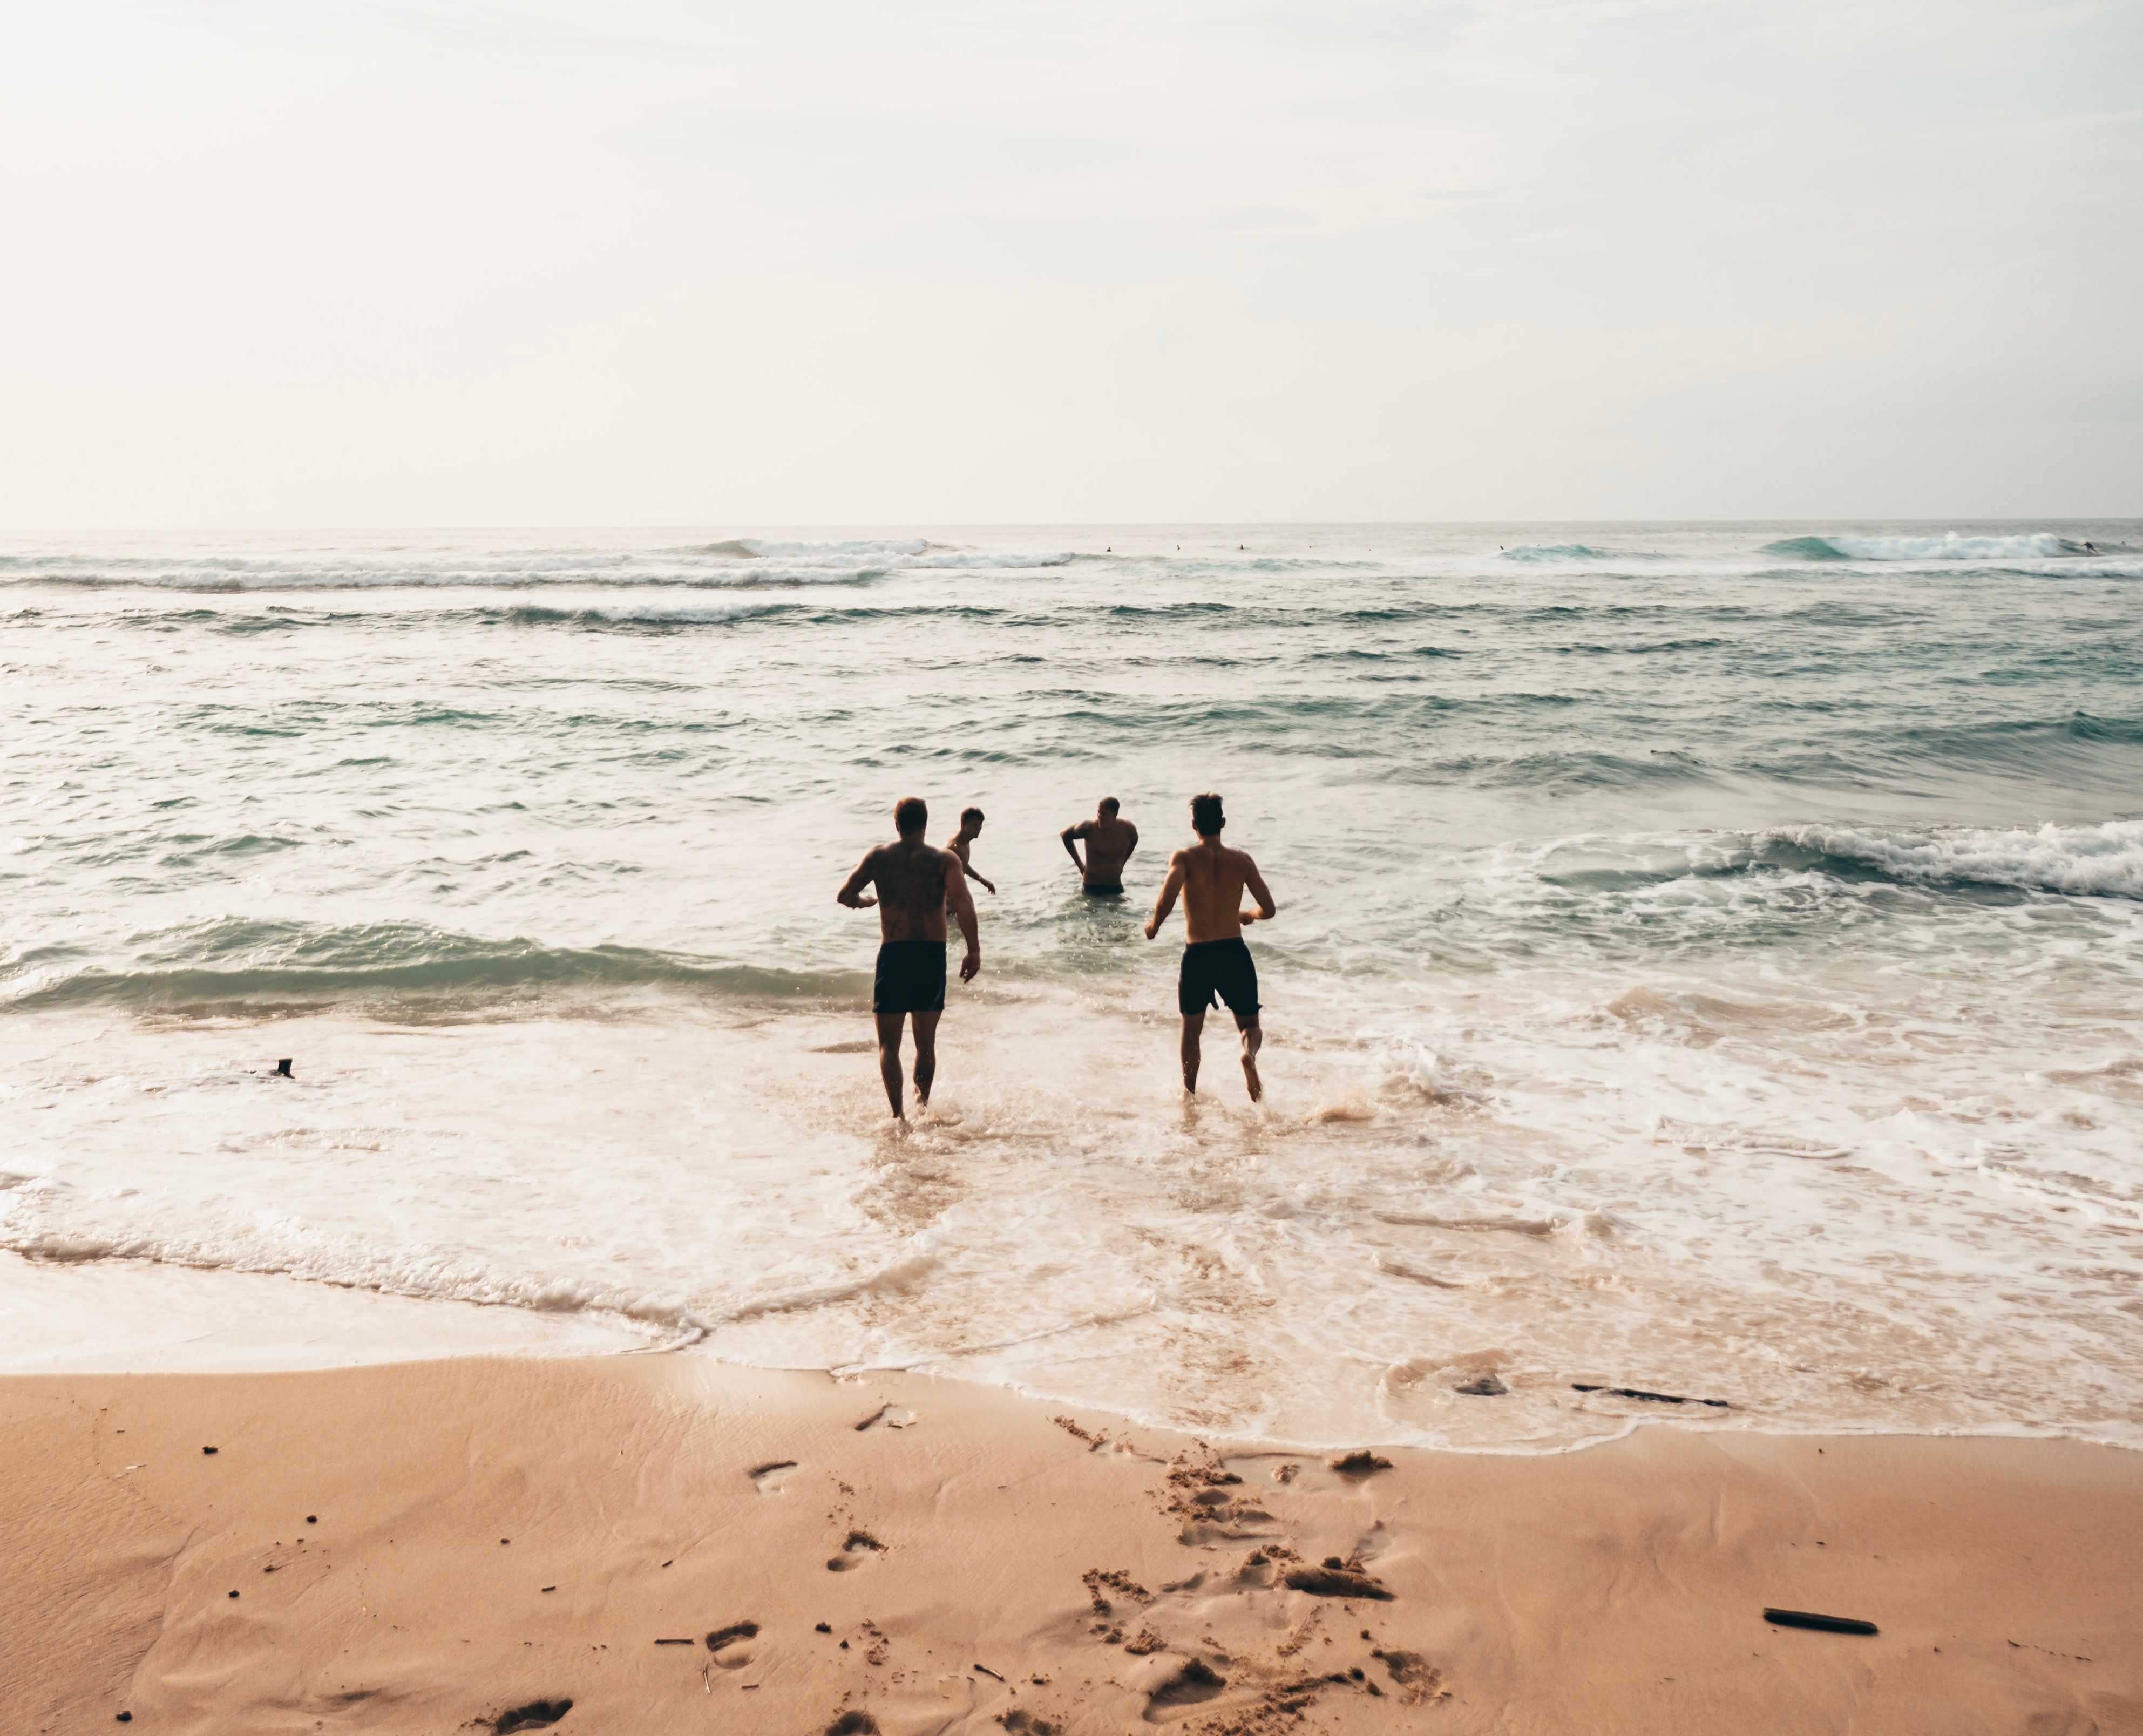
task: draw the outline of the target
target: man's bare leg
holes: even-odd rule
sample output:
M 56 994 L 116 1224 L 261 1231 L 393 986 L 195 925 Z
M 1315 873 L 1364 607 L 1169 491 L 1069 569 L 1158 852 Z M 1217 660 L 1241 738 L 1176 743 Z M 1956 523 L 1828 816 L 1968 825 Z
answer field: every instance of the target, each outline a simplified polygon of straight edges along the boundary
M 904 1119 L 901 1057 L 902 1030 L 904 1014 L 874 1014 L 878 1044 L 878 1061 L 881 1076 L 893 1116 Z M 923 1015 L 917 1015 L 918 1024 L 918 1049 L 921 1045 L 920 1021 Z
M 1184 1085 L 1186 1094 L 1195 1095 L 1200 1061 L 1200 1040 L 1205 1014 L 1201 1013 L 1184 1016 L 1180 1051 Z
M 1239 1021 L 1242 1046 L 1242 1065 L 1250 1099 L 1254 1104 L 1261 1100 L 1263 1085 L 1255 1061 L 1262 1044 L 1262 1027 L 1254 1018 L 1246 1023 Z
M 912 1015 L 916 1046 L 916 1057 L 913 1077 L 919 1105 L 927 1108 L 935 1071 L 935 1035 L 943 1011 L 917 1011 Z M 897 1080 L 898 1069 L 896 1057 L 894 1076 Z

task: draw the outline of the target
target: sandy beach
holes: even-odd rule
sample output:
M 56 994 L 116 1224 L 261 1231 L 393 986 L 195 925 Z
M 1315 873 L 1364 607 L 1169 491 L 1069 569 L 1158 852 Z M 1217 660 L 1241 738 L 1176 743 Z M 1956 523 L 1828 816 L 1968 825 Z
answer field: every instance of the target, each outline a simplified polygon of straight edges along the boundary
M 455 1360 L 294 1373 L 22 1376 L 0 1382 L 10 1474 L 0 1492 L 7 1727 L 44 1736 L 113 1724 L 167 1733 L 473 1730 L 1055 1733 L 1450 1730 L 2115 1731 L 2143 1729 L 2143 1461 L 2123 1450 L 2055 1440 L 1779 1437 L 1648 1427 L 1604 1447 L 1537 1458 L 1369 1449 L 1361 1460 L 1168 1433 L 942 1379 L 769 1372 L 686 1355 Z M 1767 1605 L 1871 1620 L 1873 1637 L 1779 1629 Z

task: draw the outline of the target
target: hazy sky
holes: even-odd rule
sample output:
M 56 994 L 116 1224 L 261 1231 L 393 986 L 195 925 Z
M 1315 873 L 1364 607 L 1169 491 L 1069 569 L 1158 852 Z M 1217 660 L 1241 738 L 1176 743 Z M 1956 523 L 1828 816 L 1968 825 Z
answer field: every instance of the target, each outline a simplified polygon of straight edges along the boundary
M 0 523 L 16 527 L 582 524 L 2143 513 L 2143 7 L 2132 0 L 1774 0 L 1774 3 L 1084 0 L 1079 5 L 426 0 L 69 0 L 10 9 L 0 81 Z

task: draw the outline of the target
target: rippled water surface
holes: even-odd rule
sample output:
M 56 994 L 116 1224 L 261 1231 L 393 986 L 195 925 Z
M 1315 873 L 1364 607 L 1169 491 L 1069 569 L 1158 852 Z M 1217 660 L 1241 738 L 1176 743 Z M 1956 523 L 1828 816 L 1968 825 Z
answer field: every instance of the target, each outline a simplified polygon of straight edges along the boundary
M 1509 1447 L 1565 1445 L 1673 1408 L 1579 1385 L 1724 1398 L 1710 1426 L 2025 1428 L 2143 1438 L 2143 525 L 2106 523 L 428 533 L 0 541 L 0 1244 L 35 1257 L 234 1269 L 433 1298 L 596 1313 L 756 1361 L 931 1366 L 1200 1427 Z M 875 927 L 831 894 L 906 793 L 929 799 L 937 837 L 979 803 L 985 975 L 948 1012 L 937 1115 L 903 1138 L 885 1131 L 864 1011 Z M 1252 937 L 1265 981 L 1269 1103 L 1251 1112 L 1221 1042 L 1195 1106 L 1174 1081 L 1174 945 L 1138 932 L 1193 791 L 1217 788 L 1282 906 Z M 1113 794 L 1144 833 L 1124 905 L 1082 900 L 1056 833 Z

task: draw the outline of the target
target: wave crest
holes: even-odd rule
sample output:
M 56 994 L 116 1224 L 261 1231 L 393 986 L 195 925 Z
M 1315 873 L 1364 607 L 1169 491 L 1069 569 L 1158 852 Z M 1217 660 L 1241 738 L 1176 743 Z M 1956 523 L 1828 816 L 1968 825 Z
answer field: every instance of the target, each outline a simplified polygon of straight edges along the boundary
M 1760 552 L 1817 561 L 1972 561 L 2048 559 L 2094 552 L 2083 544 L 2048 532 L 2005 536 L 1963 536 L 1951 532 L 1940 536 L 1858 536 L 1839 533 L 1794 537 L 1764 545 Z
M 132 968 L 110 970 L 34 951 L 0 968 L 0 1010 L 19 1011 L 105 1004 L 146 1010 L 245 1012 L 350 1002 L 385 1003 L 423 1000 L 444 1006 L 557 991 L 658 988 L 727 999 L 845 1001 L 861 997 L 869 981 L 863 973 L 771 969 L 628 946 L 551 947 L 531 939 L 487 940 L 413 923 L 380 923 L 343 927 L 233 917 L 151 936 Z
M 1915 832 L 1803 826 L 1757 834 L 1754 841 L 1757 859 L 1779 844 L 1814 852 L 1828 861 L 1903 883 L 1934 887 L 1992 886 L 2080 896 L 2143 898 L 2143 821 L 2128 820 L 2086 826 L 2045 824 L 2035 829 L 1944 828 Z

